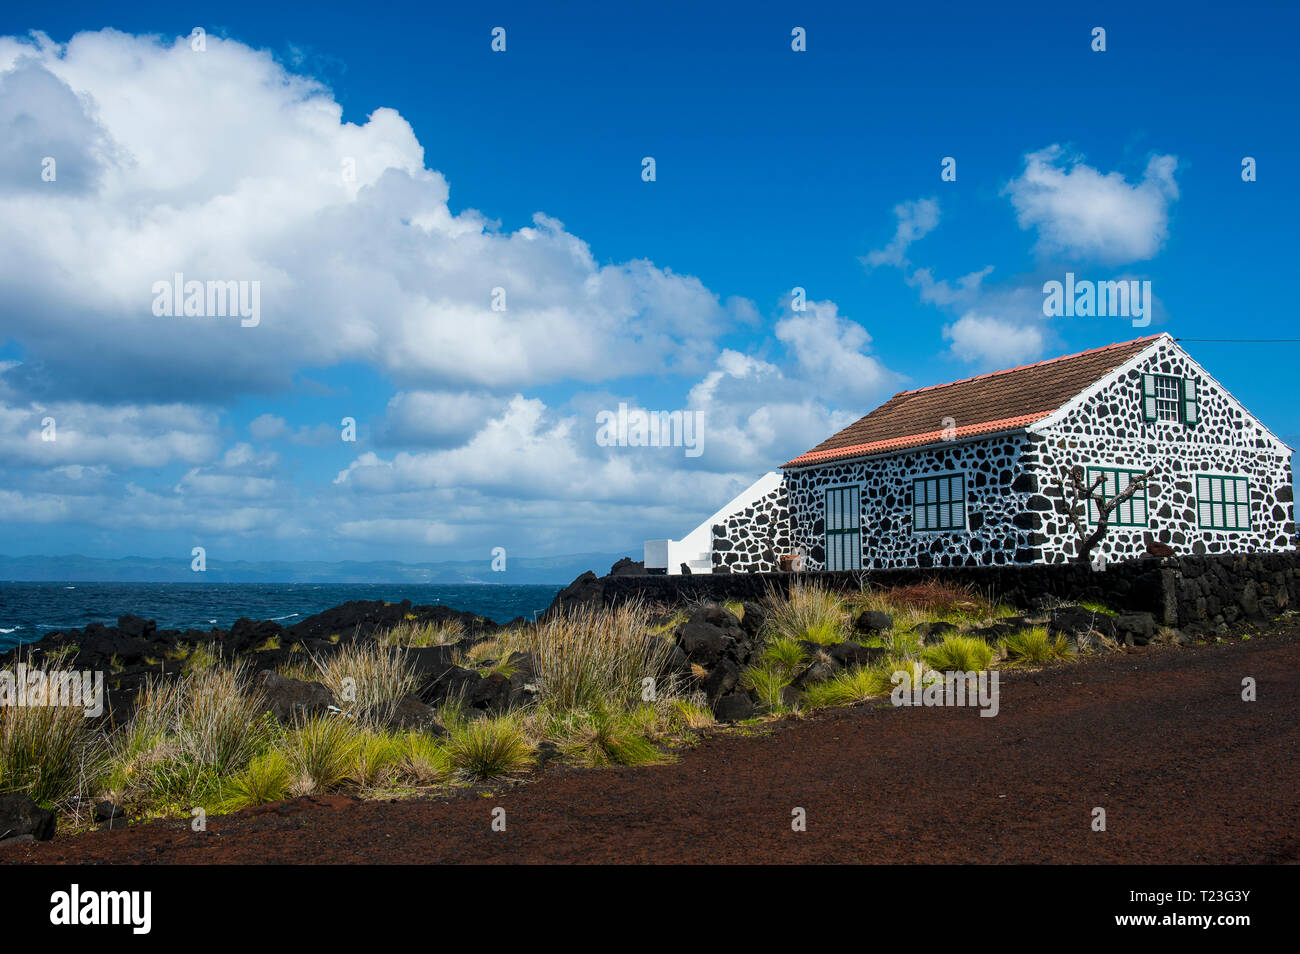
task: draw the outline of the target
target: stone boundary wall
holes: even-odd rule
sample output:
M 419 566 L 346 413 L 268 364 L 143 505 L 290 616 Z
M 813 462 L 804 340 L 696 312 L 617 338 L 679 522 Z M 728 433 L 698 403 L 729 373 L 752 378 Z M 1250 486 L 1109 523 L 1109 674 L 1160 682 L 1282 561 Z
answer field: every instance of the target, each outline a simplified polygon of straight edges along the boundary
M 817 583 L 839 589 L 856 591 L 863 585 L 890 587 L 935 580 L 974 587 L 978 592 L 1021 609 L 1030 609 L 1046 600 L 1098 601 L 1118 611 L 1149 612 L 1163 625 L 1204 629 L 1224 623 L 1273 618 L 1300 600 L 1300 551 L 1232 555 L 1150 558 L 1109 565 L 1103 572 L 1075 563 L 993 567 L 966 567 L 843 572 L 723 574 L 680 576 L 619 575 L 600 578 L 586 573 L 558 595 L 552 607 L 589 602 L 611 605 L 638 598 L 653 603 L 674 605 L 700 601 L 757 600 L 771 591 L 783 592 L 794 583 Z

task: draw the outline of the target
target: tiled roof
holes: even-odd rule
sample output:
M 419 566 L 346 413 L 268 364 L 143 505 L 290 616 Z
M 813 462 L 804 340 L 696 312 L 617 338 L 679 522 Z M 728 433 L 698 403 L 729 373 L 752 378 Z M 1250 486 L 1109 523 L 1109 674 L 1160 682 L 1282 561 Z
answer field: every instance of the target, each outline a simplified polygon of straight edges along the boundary
M 948 383 L 900 392 L 872 412 L 783 466 L 789 468 L 861 456 L 1024 427 L 1049 415 L 1096 381 L 1145 349 L 1161 335 L 1155 335 Z M 944 418 L 953 419 L 955 432 L 944 435 Z

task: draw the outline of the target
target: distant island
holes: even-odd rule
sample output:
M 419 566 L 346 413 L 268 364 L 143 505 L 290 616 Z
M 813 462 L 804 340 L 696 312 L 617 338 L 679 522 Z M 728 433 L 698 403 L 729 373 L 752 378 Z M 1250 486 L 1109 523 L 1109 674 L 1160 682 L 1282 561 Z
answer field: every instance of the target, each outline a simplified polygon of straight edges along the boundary
M 205 573 L 191 570 L 188 555 L 166 558 L 131 556 L 113 559 L 74 555 L 0 556 L 0 582 L 267 583 L 419 583 L 448 584 L 566 584 L 588 570 L 603 571 L 628 553 L 590 553 L 541 557 L 507 557 L 505 570 L 493 571 L 490 554 L 479 560 L 411 563 L 392 561 L 225 561 L 209 557 Z

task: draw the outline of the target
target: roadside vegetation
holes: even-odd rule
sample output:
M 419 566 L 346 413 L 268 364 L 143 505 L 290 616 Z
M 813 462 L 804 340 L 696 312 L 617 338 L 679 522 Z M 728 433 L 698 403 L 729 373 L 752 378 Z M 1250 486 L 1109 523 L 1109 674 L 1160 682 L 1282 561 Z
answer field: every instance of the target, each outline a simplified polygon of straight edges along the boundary
M 695 617 L 687 610 L 628 604 L 609 609 L 581 608 L 476 638 L 460 623 L 405 620 L 369 639 L 329 640 L 324 653 L 266 645 L 238 660 L 224 659 L 203 645 L 168 650 L 168 674 L 145 682 L 125 719 L 86 719 L 79 708 L 0 707 L 0 793 L 20 791 L 63 814 L 65 828 L 89 825 L 91 807 L 105 799 L 134 818 L 229 812 L 294 796 L 333 793 L 390 797 L 521 776 L 552 760 L 583 767 L 644 766 L 668 760 L 714 723 L 705 667 L 683 659 L 673 637 Z M 731 683 L 754 702 L 753 724 L 825 708 L 887 698 L 894 688 L 930 671 L 978 672 L 1000 666 L 1033 667 L 1069 662 L 1077 650 L 1070 640 L 969 589 L 935 583 L 841 594 L 815 585 L 797 586 L 754 607 L 743 666 Z M 419 652 L 443 652 L 450 666 L 472 668 L 479 677 L 510 681 L 511 706 L 484 710 L 465 697 L 442 697 L 429 706 L 418 699 L 427 686 L 414 659 Z M 273 716 L 256 658 L 273 652 L 275 672 L 301 687 L 319 683 L 339 704 L 307 714 Z M 749 604 L 712 608 L 740 632 Z M 412 706 L 437 715 L 419 726 L 405 722 L 402 713 Z M 1111 614 L 1104 606 L 1087 606 L 1092 613 Z

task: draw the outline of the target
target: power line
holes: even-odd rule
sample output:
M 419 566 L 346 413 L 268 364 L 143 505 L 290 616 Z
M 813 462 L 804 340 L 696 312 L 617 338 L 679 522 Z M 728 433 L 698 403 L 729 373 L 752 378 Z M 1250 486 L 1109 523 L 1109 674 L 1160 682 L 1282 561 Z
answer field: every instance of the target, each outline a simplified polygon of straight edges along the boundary
M 1178 337 L 1173 339 L 1180 342 L 1217 343 L 1300 343 L 1300 339 L 1285 339 L 1281 338 L 1267 339 L 1245 339 L 1241 338 L 1223 339 L 1195 338 L 1188 338 Z

